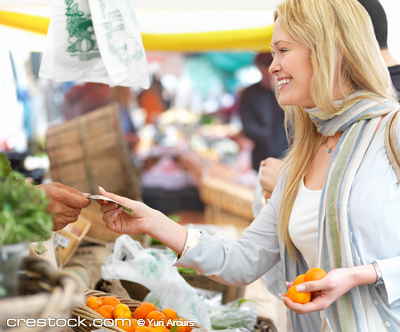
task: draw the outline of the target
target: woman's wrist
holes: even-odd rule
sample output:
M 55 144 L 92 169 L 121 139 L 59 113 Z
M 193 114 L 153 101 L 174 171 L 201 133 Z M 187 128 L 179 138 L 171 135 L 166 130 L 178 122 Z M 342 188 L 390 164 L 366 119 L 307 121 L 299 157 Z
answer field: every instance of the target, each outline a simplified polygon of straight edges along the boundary
M 181 255 L 185 245 L 187 236 L 187 232 L 186 228 L 180 225 L 166 216 L 162 213 L 151 208 L 148 217 L 147 229 L 146 233 L 159 241 L 176 252 Z
M 368 265 L 363 265 L 354 267 L 352 268 L 355 274 L 356 278 L 356 284 L 355 286 L 367 284 L 373 284 L 377 281 L 377 276 L 376 271 L 373 265 L 374 264 L 366 264 Z

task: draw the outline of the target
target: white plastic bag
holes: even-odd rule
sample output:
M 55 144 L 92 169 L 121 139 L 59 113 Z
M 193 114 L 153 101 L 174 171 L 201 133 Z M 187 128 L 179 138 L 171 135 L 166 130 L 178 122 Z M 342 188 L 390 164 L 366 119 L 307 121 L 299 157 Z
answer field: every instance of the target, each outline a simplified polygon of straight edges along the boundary
M 53 15 L 47 36 L 46 47 L 43 57 L 39 74 L 40 77 L 52 79 L 57 82 L 78 81 L 104 83 L 113 86 L 140 86 L 147 89 L 150 84 L 146 57 L 142 43 L 140 32 L 135 19 L 135 12 L 130 2 L 111 0 L 53 0 Z
M 211 327 L 208 311 L 206 306 L 201 300 L 194 289 L 184 280 L 178 272 L 176 267 L 171 266 L 176 262 L 176 257 L 173 251 L 148 248 L 144 250 L 140 244 L 125 234 L 116 239 L 113 254 L 110 255 L 102 268 L 102 275 L 103 279 L 122 279 L 138 283 L 148 288 L 150 292 L 144 301 L 152 300 L 159 303 L 162 308 L 169 307 L 173 309 L 181 316 L 189 320 L 192 320 L 201 325 L 207 327 Z

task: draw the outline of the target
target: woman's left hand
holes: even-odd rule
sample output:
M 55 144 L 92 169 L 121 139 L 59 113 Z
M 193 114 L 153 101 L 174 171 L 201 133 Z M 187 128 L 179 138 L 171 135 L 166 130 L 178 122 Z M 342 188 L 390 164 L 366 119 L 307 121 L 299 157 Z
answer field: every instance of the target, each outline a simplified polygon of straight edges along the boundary
M 296 303 L 287 297 L 286 294 L 280 294 L 283 301 L 286 306 L 298 314 L 303 314 L 311 312 L 324 310 L 341 296 L 347 292 L 352 288 L 358 285 L 358 276 L 354 268 L 339 268 L 331 271 L 322 279 L 315 281 L 304 282 L 296 287 L 297 291 L 308 292 L 317 292 L 310 302 L 304 304 Z

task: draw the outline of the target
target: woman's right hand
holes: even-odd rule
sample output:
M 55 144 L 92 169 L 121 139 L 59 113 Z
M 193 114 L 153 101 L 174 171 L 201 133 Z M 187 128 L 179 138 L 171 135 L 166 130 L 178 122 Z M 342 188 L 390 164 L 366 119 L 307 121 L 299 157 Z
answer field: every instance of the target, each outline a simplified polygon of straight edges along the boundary
M 106 223 L 106 227 L 118 233 L 131 234 L 145 233 L 161 242 L 176 252 L 180 255 L 184 248 L 187 237 L 187 229 L 170 219 L 160 212 L 149 207 L 143 203 L 126 198 L 107 192 L 102 188 L 98 188 L 100 194 L 133 209 L 133 215 L 127 213 L 115 203 L 102 200 L 97 200 L 101 206 L 100 210 L 103 214 L 103 219 Z
M 103 188 L 99 187 L 99 193 L 102 195 L 127 206 L 133 209 L 133 216 L 123 211 L 122 207 L 121 207 L 115 203 L 102 200 L 98 200 L 98 202 L 101 206 L 100 210 L 103 214 L 102 219 L 106 222 L 106 227 L 118 233 L 129 234 L 147 233 L 149 228 L 150 219 L 154 210 L 143 203 L 136 201 L 110 193 L 106 192 Z

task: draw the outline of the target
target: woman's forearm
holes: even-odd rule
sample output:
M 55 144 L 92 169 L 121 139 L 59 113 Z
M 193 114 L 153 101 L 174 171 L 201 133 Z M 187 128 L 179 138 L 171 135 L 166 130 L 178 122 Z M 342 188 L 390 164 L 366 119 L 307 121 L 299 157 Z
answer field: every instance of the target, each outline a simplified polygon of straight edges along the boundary
M 152 210 L 151 216 L 149 220 L 150 221 L 147 230 L 147 234 L 161 242 L 176 252 L 180 256 L 183 251 L 186 241 L 187 236 L 187 232 L 186 228 L 180 225 L 166 216 L 160 212 L 156 210 Z

